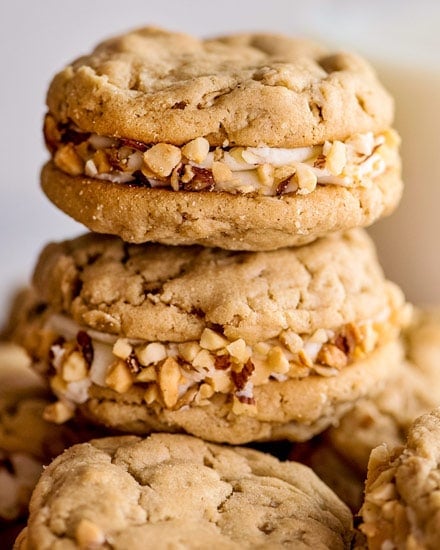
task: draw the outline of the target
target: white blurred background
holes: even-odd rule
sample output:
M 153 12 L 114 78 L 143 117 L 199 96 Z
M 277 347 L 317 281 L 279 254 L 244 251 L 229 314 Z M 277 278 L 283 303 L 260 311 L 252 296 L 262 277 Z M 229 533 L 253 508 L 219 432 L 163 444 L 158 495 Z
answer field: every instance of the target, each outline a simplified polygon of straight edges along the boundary
M 146 24 L 153 24 L 202 36 L 249 30 L 269 30 L 315 38 L 340 49 L 353 49 L 367 56 L 376 66 L 387 86 L 396 97 L 397 109 L 396 125 L 403 136 L 404 173 L 407 189 L 400 208 L 392 217 L 376 225 L 372 232 L 378 246 L 385 271 L 390 278 L 401 284 L 409 299 L 417 303 L 440 303 L 440 37 L 440 4 L 435 0 L 284 0 L 221 0 L 217 2 L 202 0 L 78 0 L 74 2 L 16 0 L 0 3 L 0 34 L 2 42 L 0 53 L 0 79 L 1 132 L 0 163 L 2 170 L 0 189 L 0 320 L 3 316 L 13 290 L 27 281 L 39 251 L 46 242 L 76 236 L 84 229 L 51 206 L 40 191 L 38 181 L 40 167 L 47 157 L 41 138 L 41 127 L 46 89 L 51 77 L 69 61 L 86 52 L 104 37 Z

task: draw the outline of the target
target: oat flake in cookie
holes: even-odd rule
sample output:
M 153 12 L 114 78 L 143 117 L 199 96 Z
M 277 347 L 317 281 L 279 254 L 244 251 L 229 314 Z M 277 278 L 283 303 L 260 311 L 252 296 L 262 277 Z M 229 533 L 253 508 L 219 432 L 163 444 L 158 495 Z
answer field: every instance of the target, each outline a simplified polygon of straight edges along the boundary
M 49 548 L 69 548 L 158 549 L 180 548 L 191 549 L 212 548 L 237 549 L 289 548 L 302 550 L 316 548 L 349 549 L 352 532 L 352 516 L 348 509 L 310 469 L 298 463 L 281 462 L 274 457 L 250 449 L 224 447 L 208 443 L 189 436 L 168 434 L 155 434 L 145 439 L 133 436 L 99 439 L 69 449 L 46 469 L 33 495 L 28 526 L 16 544 L 16 548 L 34 550 Z
M 399 139 L 392 127 L 393 103 L 369 65 L 358 56 L 346 53 L 331 53 L 314 43 L 278 35 L 248 34 L 205 40 L 152 28 L 145 28 L 102 42 L 89 56 L 83 56 L 54 77 L 47 96 L 48 112 L 45 121 L 45 139 L 52 158 L 42 171 L 42 185 L 46 194 L 57 206 L 95 232 L 114 234 L 129 242 L 157 241 L 168 245 L 195 244 L 240 250 L 268 250 L 306 243 L 331 232 L 368 225 L 395 209 L 401 194 Z
M 185 431 L 208 440 L 234 443 L 285 438 L 305 440 L 334 422 L 361 397 L 378 391 L 399 364 L 401 352 L 397 338 L 407 312 L 401 292 L 383 277 L 370 239 L 362 229 L 326 237 L 305 247 L 266 252 L 235 252 L 197 247 L 170 247 L 154 244 L 130 245 L 115 237 L 89 234 L 73 240 L 47 246 L 41 255 L 34 276 L 36 306 L 29 308 L 15 336 L 27 348 L 37 367 L 48 379 L 59 401 L 52 411 L 55 422 L 74 415 L 76 406 L 94 420 L 125 431 L 145 434 L 151 431 Z

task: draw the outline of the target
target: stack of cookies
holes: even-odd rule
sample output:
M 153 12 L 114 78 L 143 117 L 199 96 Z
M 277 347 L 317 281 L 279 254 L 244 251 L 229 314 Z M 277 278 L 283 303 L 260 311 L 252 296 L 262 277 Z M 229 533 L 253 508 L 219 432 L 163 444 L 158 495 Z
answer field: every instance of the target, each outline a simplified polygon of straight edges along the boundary
M 308 468 L 248 449 L 221 447 L 217 443 L 240 444 L 279 440 L 306 441 L 349 415 L 358 402 L 381 393 L 400 371 L 403 354 L 400 334 L 409 314 L 401 291 L 383 276 L 372 242 L 362 228 L 394 210 L 401 196 L 399 138 L 392 128 L 393 102 L 365 61 L 353 54 L 331 54 L 315 43 L 275 35 L 247 34 L 202 41 L 186 35 L 145 28 L 106 41 L 56 75 L 49 88 L 44 133 L 52 158 L 42 170 L 42 189 L 55 205 L 93 231 L 70 241 L 48 245 L 40 255 L 27 301 L 19 313 L 14 337 L 28 352 L 35 368 L 49 384 L 54 398 L 44 411 L 44 419 L 60 424 L 84 417 L 94 425 L 129 434 L 72 447 L 46 470 L 32 498 L 29 525 L 17 542 L 17 548 L 185 548 L 348 547 L 352 536 L 351 513 Z

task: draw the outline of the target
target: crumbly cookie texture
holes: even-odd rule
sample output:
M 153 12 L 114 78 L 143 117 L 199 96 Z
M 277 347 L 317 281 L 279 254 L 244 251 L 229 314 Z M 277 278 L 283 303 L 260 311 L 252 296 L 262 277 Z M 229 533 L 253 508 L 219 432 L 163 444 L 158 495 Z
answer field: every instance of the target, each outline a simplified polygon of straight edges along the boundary
M 144 440 L 131 436 L 96 440 L 70 448 L 46 469 L 33 495 L 27 529 L 18 548 L 38 549 L 60 546 L 72 548 L 111 547 L 115 549 L 129 548 L 199 548 L 216 547 L 236 549 L 243 548 L 349 548 L 352 532 L 351 513 L 339 500 L 308 468 L 296 463 L 284 463 L 271 456 L 250 449 L 221 447 L 187 436 L 167 434 L 155 434 Z
M 373 550 L 387 548 L 420 548 L 431 550 L 439 549 L 440 541 L 440 503 L 439 499 L 440 489 L 440 408 L 418 418 L 409 431 L 406 445 L 390 448 L 385 444 L 373 449 L 369 462 L 364 504 L 361 510 L 362 522 L 359 529 L 368 537 L 368 548 Z
M 55 76 L 50 86 L 47 101 L 51 114 L 61 123 L 72 122 L 82 131 L 137 140 L 146 143 L 165 143 L 181 145 L 199 137 L 205 137 L 211 145 L 222 145 L 226 140 L 229 144 L 250 146 L 291 147 L 307 146 L 334 139 L 341 139 L 358 132 L 379 131 L 389 127 L 393 116 L 393 101 L 379 83 L 373 70 L 364 60 L 353 54 L 328 52 L 316 44 L 279 35 L 247 34 L 202 40 L 185 35 L 148 27 L 102 42 L 90 55 L 81 57 Z

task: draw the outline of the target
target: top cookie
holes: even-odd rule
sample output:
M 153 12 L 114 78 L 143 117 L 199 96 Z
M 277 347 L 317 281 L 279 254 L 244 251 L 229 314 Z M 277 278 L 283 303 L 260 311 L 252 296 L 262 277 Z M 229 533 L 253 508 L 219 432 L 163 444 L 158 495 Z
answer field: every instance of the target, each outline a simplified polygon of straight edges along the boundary
M 81 57 L 58 74 L 51 83 L 47 99 L 49 110 L 60 123 L 72 122 L 82 131 L 127 138 L 147 143 L 163 142 L 180 145 L 203 135 L 211 145 L 222 145 L 226 140 L 232 145 L 282 147 L 299 147 L 322 143 L 326 140 L 343 139 L 354 133 L 377 132 L 390 126 L 393 115 L 393 103 L 368 64 L 356 55 L 343 53 L 331 54 L 317 44 L 277 35 L 263 34 L 246 34 L 207 40 L 202 40 L 183 34 L 148 27 L 102 42 L 90 55 Z

